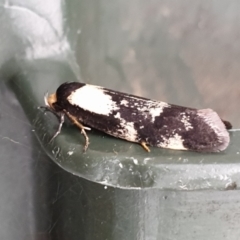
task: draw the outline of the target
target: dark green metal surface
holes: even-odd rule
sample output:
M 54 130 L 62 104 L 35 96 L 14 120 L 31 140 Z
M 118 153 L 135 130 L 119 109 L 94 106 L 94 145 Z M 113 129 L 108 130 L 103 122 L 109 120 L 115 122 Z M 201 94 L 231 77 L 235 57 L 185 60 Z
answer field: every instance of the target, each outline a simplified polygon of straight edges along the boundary
M 110 137 L 96 131 L 88 132 L 91 142 L 87 153 L 82 152 L 84 138 L 76 128 L 69 123 L 65 124 L 61 134 L 49 145 L 49 140 L 56 130 L 58 125 L 57 119 L 50 113 L 44 114 L 38 107 L 45 104 L 43 98 L 46 92 L 53 93 L 61 83 L 68 81 L 81 81 L 185 106 L 200 108 L 213 108 L 225 119 L 231 121 L 235 128 L 239 127 L 239 77 L 238 14 L 239 3 L 235 1 L 146 1 L 70 1 L 64 2 L 53 0 L 44 3 L 36 0 L 23 3 L 17 1 L 1 2 L 0 78 L 1 82 L 0 95 L 0 181 L 1 201 L 0 218 L 6 224 L 0 227 L 0 239 L 61 239 L 102 240 L 106 239 L 125 240 L 182 239 L 186 240 L 219 239 L 239 240 L 240 200 L 238 187 L 240 183 L 240 132 L 236 131 L 231 132 L 231 144 L 225 152 L 214 154 L 203 154 L 151 148 L 151 153 L 147 153 L 138 145 Z
M 38 106 L 44 105 L 43 96 L 48 91 L 52 93 L 63 82 L 67 79 L 73 81 L 77 80 L 69 66 L 60 62 L 45 60 L 30 62 L 21 62 L 17 71 L 18 73 L 11 80 L 11 86 L 14 90 L 32 124 L 35 133 L 46 152 L 56 163 L 66 170 L 83 178 L 103 184 L 121 188 L 141 188 L 152 187 L 160 189 L 185 190 L 217 189 L 222 190 L 231 182 L 239 183 L 239 149 L 236 143 L 240 137 L 240 132 L 231 132 L 231 145 L 225 152 L 214 154 L 203 154 L 191 152 L 168 150 L 157 148 L 151 148 L 151 153 L 147 153 L 137 144 L 135 144 L 113 138 L 96 131 L 88 132 L 91 143 L 86 153 L 83 152 L 84 139 L 79 130 L 70 124 L 66 124 L 61 134 L 55 139 L 54 143 L 48 144 L 51 137 L 55 132 L 58 126 L 58 122 L 55 116 L 49 112 L 44 115 L 43 111 L 39 110 Z

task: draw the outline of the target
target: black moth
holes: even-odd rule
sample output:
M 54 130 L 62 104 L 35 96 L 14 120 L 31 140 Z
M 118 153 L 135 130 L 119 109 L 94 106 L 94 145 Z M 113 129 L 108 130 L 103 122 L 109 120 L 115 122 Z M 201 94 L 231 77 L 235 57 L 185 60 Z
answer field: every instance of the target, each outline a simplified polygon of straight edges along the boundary
M 139 143 L 146 151 L 150 151 L 148 146 L 152 146 L 180 150 L 188 150 L 204 152 L 216 152 L 226 150 L 230 140 L 228 131 L 231 127 L 230 123 L 221 119 L 216 112 L 211 109 L 194 109 L 170 104 L 124 93 L 108 89 L 98 86 L 75 82 L 61 84 L 55 93 L 45 97 L 46 108 L 52 112 L 60 118 L 60 122 L 58 130 L 53 137 L 53 140 L 60 132 L 65 116 L 80 129 L 86 140 L 84 149 L 86 150 L 89 144 L 89 139 L 85 130 L 90 130 L 91 127 L 118 138 L 124 139 L 131 142 Z

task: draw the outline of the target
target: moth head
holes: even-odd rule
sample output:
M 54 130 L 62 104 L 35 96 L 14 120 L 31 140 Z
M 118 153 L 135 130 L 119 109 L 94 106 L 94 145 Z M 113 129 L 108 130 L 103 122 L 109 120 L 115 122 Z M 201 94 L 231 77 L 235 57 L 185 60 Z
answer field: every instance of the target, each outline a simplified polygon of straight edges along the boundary
M 49 96 L 47 92 L 44 97 L 45 105 L 52 109 L 53 110 L 55 110 L 54 105 L 57 101 L 56 93 L 50 95 Z

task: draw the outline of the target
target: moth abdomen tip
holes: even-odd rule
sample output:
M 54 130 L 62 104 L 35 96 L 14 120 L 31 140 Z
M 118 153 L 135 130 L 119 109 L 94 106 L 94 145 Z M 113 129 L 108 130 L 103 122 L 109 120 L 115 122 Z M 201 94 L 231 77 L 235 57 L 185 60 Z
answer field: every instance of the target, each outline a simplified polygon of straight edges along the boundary
M 232 125 L 229 121 L 223 120 L 222 120 L 227 130 L 232 129 Z

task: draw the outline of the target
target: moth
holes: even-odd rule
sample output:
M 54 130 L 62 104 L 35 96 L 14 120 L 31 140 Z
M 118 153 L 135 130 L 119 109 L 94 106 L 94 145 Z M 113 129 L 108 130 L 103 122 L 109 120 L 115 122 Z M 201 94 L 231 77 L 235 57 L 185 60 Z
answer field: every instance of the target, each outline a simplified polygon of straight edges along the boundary
M 84 151 L 89 147 L 89 139 L 86 130 L 93 128 L 115 137 L 140 144 L 146 151 L 150 152 L 150 146 L 179 150 L 188 150 L 202 152 L 217 152 L 225 150 L 229 144 L 230 139 L 228 129 L 232 128 L 229 122 L 222 120 L 216 112 L 211 109 L 195 109 L 166 103 L 108 89 L 103 87 L 77 82 L 67 82 L 59 86 L 55 93 L 45 96 L 45 108 L 55 114 L 59 119 L 59 126 L 57 131 L 52 138 L 53 139 L 59 134 L 66 117 L 75 125 L 80 129 L 85 138 L 85 142 Z

